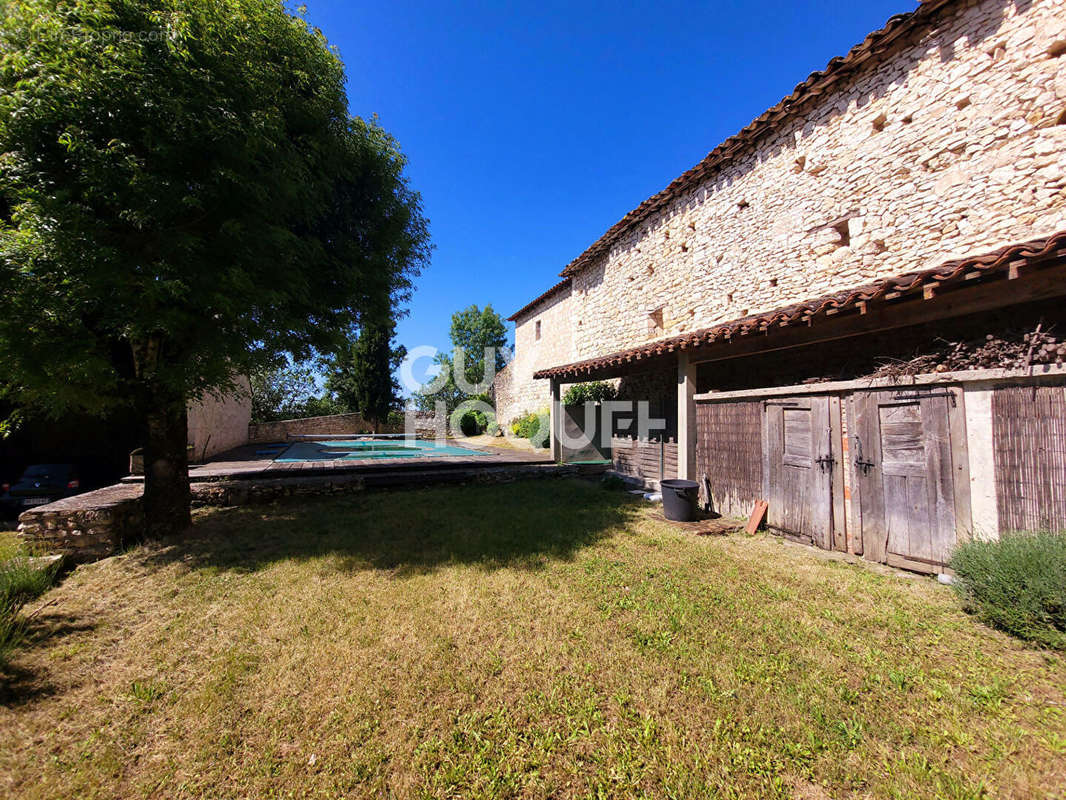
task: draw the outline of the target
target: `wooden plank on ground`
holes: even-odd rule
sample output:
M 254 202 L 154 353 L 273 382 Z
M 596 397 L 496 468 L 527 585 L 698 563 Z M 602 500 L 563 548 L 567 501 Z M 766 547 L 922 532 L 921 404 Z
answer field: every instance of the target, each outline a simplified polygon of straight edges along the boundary
M 749 535 L 753 535 L 756 532 L 766 515 L 768 507 L 768 502 L 763 499 L 759 499 L 756 503 L 750 516 L 744 531 Z

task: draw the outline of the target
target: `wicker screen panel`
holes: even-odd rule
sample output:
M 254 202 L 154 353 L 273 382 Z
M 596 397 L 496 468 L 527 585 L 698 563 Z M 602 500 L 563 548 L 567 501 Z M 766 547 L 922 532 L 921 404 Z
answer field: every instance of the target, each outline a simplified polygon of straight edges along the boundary
M 710 482 L 712 498 L 716 510 L 723 514 L 744 515 L 763 494 L 763 458 L 761 437 L 763 406 L 759 400 L 727 403 L 698 403 L 697 408 L 697 477 L 707 476 Z
M 999 525 L 1001 531 L 1066 530 L 1066 395 L 1062 386 L 1028 386 L 1024 387 L 1000 387 L 994 391 L 992 401 L 994 452 Z

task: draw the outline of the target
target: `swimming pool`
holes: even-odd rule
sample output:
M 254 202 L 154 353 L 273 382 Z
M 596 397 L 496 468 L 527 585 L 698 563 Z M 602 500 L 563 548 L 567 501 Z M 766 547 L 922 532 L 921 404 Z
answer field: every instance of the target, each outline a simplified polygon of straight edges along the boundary
M 485 456 L 484 452 L 457 446 L 439 444 L 435 441 L 393 438 L 389 439 L 357 440 L 319 440 L 294 442 L 273 460 L 284 463 L 328 460 L 365 459 L 429 458 L 447 456 Z

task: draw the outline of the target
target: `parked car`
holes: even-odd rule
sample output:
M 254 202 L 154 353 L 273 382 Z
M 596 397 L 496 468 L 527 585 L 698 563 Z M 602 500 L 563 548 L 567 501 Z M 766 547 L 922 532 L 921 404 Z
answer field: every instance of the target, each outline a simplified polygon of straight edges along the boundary
M 0 503 L 8 513 L 18 514 L 28 508 L 45 504 L 80 493 L 82 489 L 78 468 L 71 464 L 39 464 L 27 467 L 20 479 L 14 483 L 2 485 L 3 493 L 0 497 Z

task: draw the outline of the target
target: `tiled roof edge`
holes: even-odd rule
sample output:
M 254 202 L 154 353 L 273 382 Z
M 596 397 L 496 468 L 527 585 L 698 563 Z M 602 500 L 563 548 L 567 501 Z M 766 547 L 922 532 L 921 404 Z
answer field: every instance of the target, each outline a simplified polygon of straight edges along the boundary
M 784 327 L 796 321 L 809 322 L 814 318 L 856 307 L 860 303 L 875 303 L 918 292 L 927 286 L 949 284 L 965 280 L 968 273 L 989 274 L 1004 270 L 1017 261 L 1034 262 L 1057 256 L 1066 259 L 1066 231 L 1061 231 L 1044 238 L 1008 245 L 990 253 L 945 261 L 936 267 L 922 271 L 906 273 L 860 286 L 692 332 L 675 336 L 600 357 L 537 371 L 533 377 L 537 379 L 557 377 L 579 377 L 581 373 L 692 348 L 756 331 L 764 332 L 774 327 Z
M 560 281 L 508 317 L 508 321 L 514 321 L 520 316 L 547 299 L 566 286 L 570 283 L 570 277 L 565 277 Z

